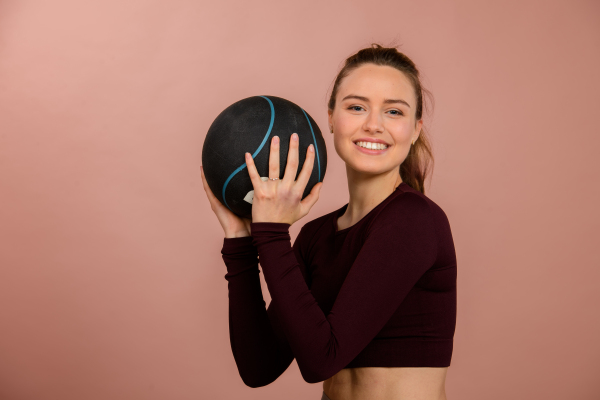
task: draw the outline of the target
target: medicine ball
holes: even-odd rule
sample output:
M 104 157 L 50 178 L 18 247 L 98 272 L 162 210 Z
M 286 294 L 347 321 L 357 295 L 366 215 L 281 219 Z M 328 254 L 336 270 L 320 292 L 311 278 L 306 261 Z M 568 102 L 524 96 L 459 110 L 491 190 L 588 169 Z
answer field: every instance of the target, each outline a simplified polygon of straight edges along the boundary
M 274 96 L 253 96 L 235 102 L 220 113 L 212 123 L 207 133 L 202 150 L 202 164 L 207 183 L 214 195 L 235 214 L 241 217 L 251 218 L 254 191 L 245 160 L 245 153 L 249 152 L 252 156 L 257 170 L 263 181 L 268 179 L 270 149 L 273 136 L 279 136 L 280 180 L 284 176 L 292 133 L 297 133 L 299 140 L 299 163 L 295 178 L 296 181 L 305 161 L 309 144 L 314 144 L 315 155 L 312 172 L 303 194 L 303 199 L 309 194 L 314 185 L 323 181 L 327 164 L 327 153 L 324 139 L 316 123 L 308 113 L 293 102 Z

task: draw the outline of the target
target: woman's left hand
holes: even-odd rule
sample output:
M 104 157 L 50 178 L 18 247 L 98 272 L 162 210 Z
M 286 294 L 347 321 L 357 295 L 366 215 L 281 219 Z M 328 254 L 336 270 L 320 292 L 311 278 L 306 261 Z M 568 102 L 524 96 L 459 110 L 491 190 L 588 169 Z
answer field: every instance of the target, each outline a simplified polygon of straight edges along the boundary
M 293 134 L 290 143 L 285 171 L 283 179 L 263 181 L 257 171 L 250 152 L 245 154 L 247 168 L 254 190 L 252 209 L 252 222 L 271 222 L 292 224 L 306 215 L 318 199 L 323 182 L 317 183 L 303 201 L 302 196 L 313 169 L 315 154 L 313 144 L 309 146 L 304 164 L 296 182 L 294 179 L 297 173 L 299 161 L 298 150 L 299 144 L 298 135 Z M 269 162 L 269 178 L 279 178 L 280 169 L 279 160 L 279 139 L 276 135 L 271 142 Z

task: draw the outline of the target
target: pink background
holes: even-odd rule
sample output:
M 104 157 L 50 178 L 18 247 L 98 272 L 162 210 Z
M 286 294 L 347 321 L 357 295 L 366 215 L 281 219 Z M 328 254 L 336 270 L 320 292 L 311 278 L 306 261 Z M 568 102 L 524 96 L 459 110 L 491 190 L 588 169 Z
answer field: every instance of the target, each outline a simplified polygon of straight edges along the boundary
M 600 347 L 599 166 L 597 155 L 600 137 L 596 119 L 600 105 L 600 3 L 596 1 L 317 1 L 151 1 L 147 0 L 26 2 L 0 1 L 0 399 L 319 399 L 323 385 L 304 383 L 295 362 L 274 384 L 256 390 L 245 386 L 238 374 L 229 344 L 226 270 L 220 252 L 224 235 L 202 188 L 199 169 L 204 136 L 214 117 L 229 104 L 248 96 L 264 94 L 288 98 L 305 108 L 317 121 L 327 140 L 329 161 L 321 197 L 308 216 L 291 227 L 293 240 L 303 224 L 348 202 L 345 168 L 327 131 L 326 100 L 334 78 L 345 57 L 375 41 L 397 45 L 419 65 L 426 86 L 435 96 L 435 111 L 425 121 L 431 131 L 436 163 L 428 195 L 446 211 L 452 226 L 458 260 L 458 315 L 454 353 L 447 381 L 448 399 L 599 399 Z M 263 280 L 265 302 L 271 301 Z

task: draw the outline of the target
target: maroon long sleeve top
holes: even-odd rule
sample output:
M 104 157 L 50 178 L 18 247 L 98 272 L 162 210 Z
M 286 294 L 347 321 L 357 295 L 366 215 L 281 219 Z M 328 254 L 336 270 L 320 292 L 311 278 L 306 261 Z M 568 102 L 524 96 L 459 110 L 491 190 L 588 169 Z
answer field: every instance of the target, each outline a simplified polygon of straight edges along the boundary
M 451 360 L 456 319 L 456 288 L 457 268 L 455 250 L 449 222 L 443 210 L 428 197 L 403 182 L 383 201 L 352 226 L 338 231 L 337 220 L 345 212 L 348 205 L 306 223 L 301 229 L 292 247 L 288 223 L 258 222 L 251 224 L 251 237 L 224 238 L 222 254 L 226 266 L 229 295 L 229 322 L 231 347 L 242 380 L 250 387 L 260 387 L 272 382 L 283 373 L 295 358 L 305 382 L 314 383 L 328 379 L 344 368 L 369 367 L 448 367 Z M 261 290 L 257 255 L 260 260 L 266 283 L 272 299 L 267 309 Z

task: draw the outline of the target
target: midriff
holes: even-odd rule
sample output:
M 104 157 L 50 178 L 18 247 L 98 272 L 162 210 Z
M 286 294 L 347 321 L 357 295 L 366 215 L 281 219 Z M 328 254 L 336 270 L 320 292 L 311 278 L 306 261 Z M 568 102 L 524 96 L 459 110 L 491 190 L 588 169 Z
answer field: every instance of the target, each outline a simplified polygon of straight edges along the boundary
M 366 367 L 362 368 L 349 368 L 343 369 L 333 376 L 323 382 L 323 391 L 332 400 L 446 400 L 445 383 L 447 368 L 436 368 L 424 367 L 420 368 L 406 367 L 387 368 L 375 367 Z

